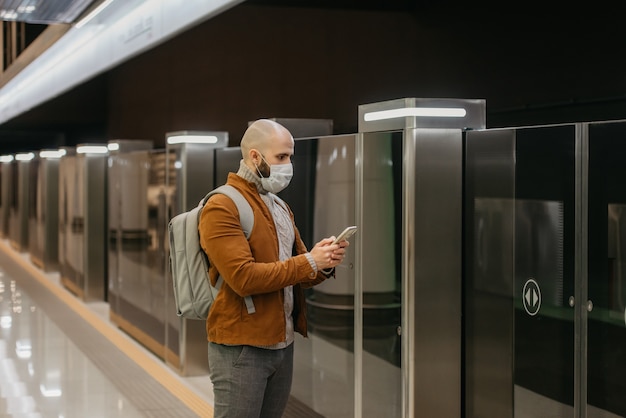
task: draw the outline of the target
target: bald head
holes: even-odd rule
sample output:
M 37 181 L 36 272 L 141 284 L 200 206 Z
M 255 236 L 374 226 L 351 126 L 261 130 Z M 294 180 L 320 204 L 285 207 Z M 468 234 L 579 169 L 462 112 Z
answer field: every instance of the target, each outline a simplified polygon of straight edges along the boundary
M 261 153 L 265 159 L 271 159 L 270 164 L 278 164 L 277 157 L 287 155 L 289 159 L 293 153 L 294 145 L 294 141 L 289 131 L 282 125 L 274 121 L 267 119 L 259 119 L 252 123 L 245 132 L 242 138 L 240 145 L 243 159 L 248 166 L 256 171 L 255 166 L 261 163 Z
M 292 137 L 288 130 L 278 123 L 268 119 L 259 119 L 252 123 L 245 132 L 240 143 L 243 158 L 246 159 L 251 149 L 256 149 L 262 152 L 274 141 Z

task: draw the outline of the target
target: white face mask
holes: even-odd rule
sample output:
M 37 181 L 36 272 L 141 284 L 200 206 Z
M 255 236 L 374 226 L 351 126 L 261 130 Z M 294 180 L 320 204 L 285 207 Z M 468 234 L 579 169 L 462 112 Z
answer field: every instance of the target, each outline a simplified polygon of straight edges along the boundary
M 256 165 L 257 171 L 261 177 L 261 181 L 263 188 L 269 192 L 277 194 L 288 186 L 293 175 L 293 167 L 291 163 L 274 165 L 270 165 L 262 155 L 263 159 L 270 168 L 270 173 L 268 177 L 263 177 L 263 176 Z

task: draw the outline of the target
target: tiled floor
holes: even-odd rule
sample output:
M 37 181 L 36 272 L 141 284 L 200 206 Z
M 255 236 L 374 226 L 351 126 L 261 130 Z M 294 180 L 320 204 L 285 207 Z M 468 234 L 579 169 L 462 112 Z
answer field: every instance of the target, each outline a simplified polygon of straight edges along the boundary
M 107 378 L 95 365 L 60 329 L 32 299 L 22 289 L 15 279 L 3 271 L 0 271 L 0 368 L 0 409 L 6 416 L 41 417 L 59 416 L 68 417 L 142 417 L 143 415 Z
M 130 417 L 203 417 L 212 415 L 210 379 L 206 376 L 191 378 L 183 378 L 125 334 L 108 322 L 108 306 L 103 303 L 85 304 L 61 287 L 55 274 L 45 274 L 35 269 L 22 255 L 14 253 L 4 241 L 0 243 L 0 417 Z

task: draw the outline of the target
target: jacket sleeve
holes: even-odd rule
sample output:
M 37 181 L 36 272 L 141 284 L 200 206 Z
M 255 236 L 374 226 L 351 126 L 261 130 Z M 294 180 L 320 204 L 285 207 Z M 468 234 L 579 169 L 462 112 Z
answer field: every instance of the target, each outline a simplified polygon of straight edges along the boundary
M 276 261 L 278 257 L 277 239 L 272 222 L 264 222 L 266 215 L 252 204 L 255 220 L 249 240 L 244 235 L 235 203 L 227 196 L 218 194 L 211 197 L 203 209 L 200 220 L 199 229 L 201 246 L 208 256 L 211 264 L 210 277 L 214 284 L 219 272 L 228 286 L 241 297 L 275 291 L 299 283 L 308 288 L 308 282 L 316 282 L 319 278 L 303 253 L 282 261 Z M 303 246 L 298 234 L 296 242 Z
M 310 280 L 300 283 L 302 288 L 310 288 L 319 284 L 326 280 L 328 277 L 323 274 L 321 270 L 318 270 L 316 276 L 314 280 Z M 295 226 L 294 222 L 296 254 L 303 254 L 309 251 L 302 240 L 298 230 Z M 334 277 L 334 269 L 333 273 L 330 277 Z

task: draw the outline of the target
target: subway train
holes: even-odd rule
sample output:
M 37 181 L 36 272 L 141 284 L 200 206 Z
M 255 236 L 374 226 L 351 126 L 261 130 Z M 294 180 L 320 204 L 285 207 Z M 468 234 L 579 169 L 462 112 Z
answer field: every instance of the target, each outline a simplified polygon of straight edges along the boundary
M 359 106 L 359 133 L 332 135 L 332 120 L 275 119 L 291 130 L 295 139 L 294 177 L 290 186 L 279 195 L 291 205 L 302 237 L 309 248 L 322 237 L 338 234 L 347 224 L 360 226 L 337 277 L 306 292 L 310 339 L 298 339 L 292 396 L 315 417 L 401 416 L 405 417 L 626 416 L 623 373 L 626 353 L 626 250 L 621 250 L 622 214 L 626 215 L 626 163 L 626 122 L 618 121 L 485 129 L 483 101 L 406 99 Z M 169 218 L 196 205 L 208 190 L 225 182 L 228 172 L 236 171 L 241 157 L 240 148 L 230 146 L 227 132 L 175 132 L 167 134 L 166 149 L 154 149 L 152 141 L 126 139 L 61 149 L 59 154 L 42 152 L 6 157 L 0 165 L 0 234 L 44 271 L 59 271 L 63 286 L 79 299 L 104 301 L 109 304 L 110 320 L 183 376 L 207 375 L 205 323 L 177 318 L 173 303 L 166 229 Z M 464 106 L 468 113 L 451 121 L 408 113 L 389 119 L 374 117 L 399 104 L 410 108 Z M 210 143 L 198 143 L 197 136 L 211 137 Z

